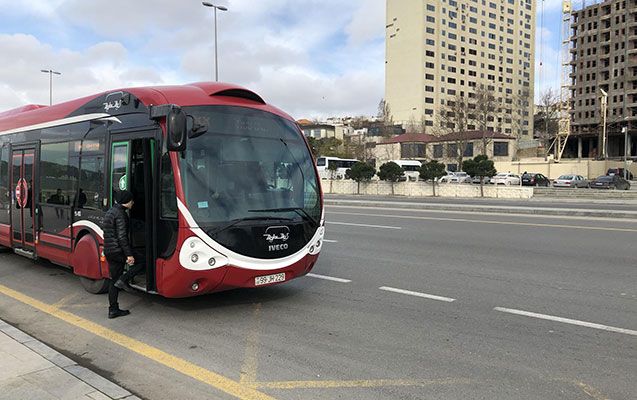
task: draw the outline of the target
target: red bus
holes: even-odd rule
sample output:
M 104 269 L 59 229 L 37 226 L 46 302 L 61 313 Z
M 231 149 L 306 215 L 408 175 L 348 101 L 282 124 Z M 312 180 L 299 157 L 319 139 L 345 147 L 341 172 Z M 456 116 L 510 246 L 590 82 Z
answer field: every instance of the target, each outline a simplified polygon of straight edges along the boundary
M 88 292 L 101 293 L 107 290 L 109 273 L 103 253 L 102 221 L 117 192 L 125 189 L 133 192 L 136 206 L 130 211 L 132 243 L 137 257 L 146 267 L 132 285 L 138 289 L 168 297 L 185 297 L 242 287 L 259 287 L 286 281 L 306 274 L 313 268 L 322 247 L 324 232 L 323 199 L 317 172 L 307 143 L 296 122 L 282 111 L 268 104 L 256 93 L 234 85 L 215 83 L 195 83 L 190 85 L 121 89 L 51 106 L 27 106 L 0 114 L 0 244 L 23 256 L 47 259 L 54 263 L 71 268 Z

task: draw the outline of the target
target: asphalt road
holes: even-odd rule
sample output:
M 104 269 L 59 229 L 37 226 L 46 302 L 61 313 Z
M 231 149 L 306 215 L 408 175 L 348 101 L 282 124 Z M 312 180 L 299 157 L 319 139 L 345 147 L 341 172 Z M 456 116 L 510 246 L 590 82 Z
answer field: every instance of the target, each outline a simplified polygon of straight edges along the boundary
M 74 275 L 44 262 L 34 263 L 13 254 L 0 254 L 0 317 L 148 399 L 200 398 L 230 399 L 228 380 L 277 399 L 634 399 L 637 392 L 637 262 L 634 247 L 637 237 L 636 222 L 570 218 L 502 216 L 421 211 L 328 207 L 327 241 L 313 275 L 276 286 L 254 290 L 241 290 L 190 299 L 171 300 L 143 294 L 122 294 L 120 302 L 133 311 L 130 317 L 106 320 L 107 298 L 84 293 Z M 42 303 L 34 309 L 32 298 Z

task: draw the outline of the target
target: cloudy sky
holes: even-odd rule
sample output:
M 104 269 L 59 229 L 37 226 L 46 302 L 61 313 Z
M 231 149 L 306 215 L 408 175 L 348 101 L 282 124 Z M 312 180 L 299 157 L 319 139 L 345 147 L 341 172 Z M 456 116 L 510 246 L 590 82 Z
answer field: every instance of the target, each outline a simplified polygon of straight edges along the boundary
M 53 102 L 60 102 L 102 91 L 122 87 L 185 83 L 214 79 L 213 26 L 212 9 L 203 7 L 198 0 L 20 0 L 0 0 L 0 111 L 31 103 L 48 104 L 48 76 L 39 70 L 51 68 L 63 74 L 54 78 Z M 219 0 L 214 4 L 226 5 L 230 11 L 218 13 L 220 80 L 239 84 L 257 91 L 267 100 L 298 118 L 311 118 L 338 115 L 374 115 L 384 91 L 384 46 L 385 0 Z M 560 0 L 538 1 L 536 65 L 536 86 L 559 86 Z M 538 79 L 540 52 L 543 60 L 542 79 Z M 544 29 L 540 29 L 542 4 L 544 4 Z

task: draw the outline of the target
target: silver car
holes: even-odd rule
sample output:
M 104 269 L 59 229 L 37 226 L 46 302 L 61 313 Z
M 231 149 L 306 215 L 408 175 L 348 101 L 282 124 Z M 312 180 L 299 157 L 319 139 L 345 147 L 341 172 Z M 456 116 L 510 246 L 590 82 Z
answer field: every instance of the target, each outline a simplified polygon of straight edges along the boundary
M 554 181 L 553 186 L 556 187 L 582 188 L 590 187 L 590 183 L 587 179 L 580 175 L 576 175 L 562 175 Z

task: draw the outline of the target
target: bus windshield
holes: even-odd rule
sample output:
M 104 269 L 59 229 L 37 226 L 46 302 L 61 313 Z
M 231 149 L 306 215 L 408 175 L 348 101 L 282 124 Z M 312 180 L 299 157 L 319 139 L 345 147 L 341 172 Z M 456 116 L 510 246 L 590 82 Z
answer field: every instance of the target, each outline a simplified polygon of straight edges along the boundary
M 207 127 L 207 131 L 201 135 L 188 140 L 187 150 L 180 158 L 180 167 L 183 187 L 188 207 L 198 225 L 213 234 L 243 221 L 275 220 L 304 222 L 310 224 L 313 231 L 317 228 L 316 223 L 320 218 L 319 188 L 311 154 L 302 136 L 293 123 L 271 113 L 242 107 L 222 106 L 185 107 L 186 112 L 193 117 L 195 124 Z

